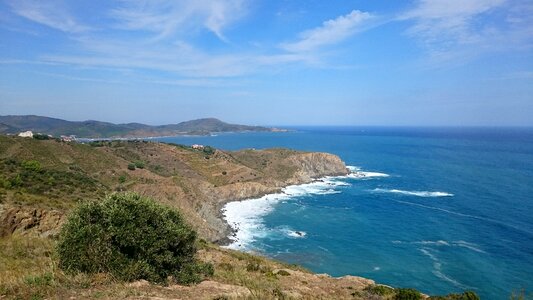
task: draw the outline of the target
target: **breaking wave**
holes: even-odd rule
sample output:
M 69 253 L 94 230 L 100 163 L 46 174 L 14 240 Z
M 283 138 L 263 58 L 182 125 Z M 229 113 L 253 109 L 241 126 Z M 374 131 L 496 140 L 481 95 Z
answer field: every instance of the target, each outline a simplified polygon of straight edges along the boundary
M 374 192 L 385 193 L 392 193 L 406 195 L 422 197 L 451 197 L 455 195 L 450 193 L 445 192 L 435 191 L 408 191 L 396 189 L 385 189 L 377 188 L 373 190 Z

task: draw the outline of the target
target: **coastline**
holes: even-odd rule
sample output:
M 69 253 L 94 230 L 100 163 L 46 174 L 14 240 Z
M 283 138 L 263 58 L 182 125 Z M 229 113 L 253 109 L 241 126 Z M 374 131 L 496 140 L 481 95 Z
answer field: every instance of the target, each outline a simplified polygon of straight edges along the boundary
M 220 134 L 243 134 L 257 132 L 276 133 L 280 133 L 293 132 L 287 129 L 282 129 L 276 130 L 276 128 L 272 128 L 272 130 L 266 131 L 254 131 L 250 130 L 242 131 L 229 131 L 213 132 L 197 133 L 197 134 L 185 132 L 180 134 L 164 135 L 153 135 L 127 136 L 105 137 L 78 137 L 74 140 L 81 142 L 106 141 L 118 140 L 122 141 L 135 140 L 149 140 L 165 138 L 180 137 L 195 137 L 216 136 Z
M 227 228 L 227 235 L 216 243 L 223 247 L 246 252 L 248 250 L 246 246 L 247 242 L 253 242 L 253 238 L 249 241 L 243 241 L 239 235 L 249 228 L 242 229 L 243 219 L 252 218 L 252 223 L 254 217 L 259 219 L 274 210 L 277 203 L 289 200 L 296 197 L 308 195 L 321 195 L 341 193 L 342 192 L 334 189 L 337 187 L 351 185 L 342 179 L 362 179 L 374 177 L 388 177 L 388 174 L 373 172 L 366 172 L 357 167 L 351 166 L 346 166 L 347 174 L 328 175 L 314 178 L 310 180 L 297 183 L 291 183 L 277 189 L 276 191 L 268 193 L 263 193 L 242 199 L 235 199 L 219 203 L 218 212 L 218 217 L 223 221 Z M 302 231 L 294 230 L 289 230 L 285 233 L 292 238 L 304 238 L 307 233 Z M 256 202 L 252 210 L 246 211 L 246 207 L 252 202 Z M 254 227 L 261 224 L 253 224 Z M 238 212 L 239 215 L 234 214 Z

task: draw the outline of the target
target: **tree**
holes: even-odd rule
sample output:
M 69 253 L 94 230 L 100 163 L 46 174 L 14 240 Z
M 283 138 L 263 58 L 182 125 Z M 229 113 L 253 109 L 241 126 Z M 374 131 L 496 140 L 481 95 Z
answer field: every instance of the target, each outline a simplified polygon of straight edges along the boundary
M 199 282 L 205 277 L 213 273 L 212 265 L 197 262 L 194 258 L 196 251 L 196 232 L 189 227 L 178 212 L 167 207 L 157 204 L 152 200 L 133 193 L 112 194 L 100 202 L 91 202 L 80 205 L 70 216 L 67 222 L 62 229 L 57 247 L 61 268 L 68 272 L 77 272 L 92 273 L 107 272 L 119 279 L 127 281 L 143 279 L 153 282 L 165 282 L 170 275 L 176 281 L 184 284 Z

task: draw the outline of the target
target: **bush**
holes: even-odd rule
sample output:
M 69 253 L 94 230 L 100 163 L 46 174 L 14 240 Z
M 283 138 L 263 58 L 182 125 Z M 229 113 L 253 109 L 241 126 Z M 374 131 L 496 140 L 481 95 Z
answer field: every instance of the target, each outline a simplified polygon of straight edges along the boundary
M 394 289 L 390 287 L 382 285 L 372 285 L 365 287 L 365 289 L 363 289 L 369 293 L 376 295 L 385 296 L 392 294 L 394 294 Z
M 135 170 L 136 168 L 135 164 L 131 163 L 129 164 L 128 164 L 127 168 L 130 170 Z
M 145 166 L 143 161 L 137 161 L 134 163 L 136 168 L 143 169 L 144 167 Z
M 126 181 L 126 176 L 123 175 L 119 177 L 119 183 L 125 183 Z
M 127 281 L 143 279 L 153 282 L 165 282 L 170 275 L 178 282 L 186 284 L 200 282 L 205 276 L 213 274 L 213 267 L 209 264 L 198 263 L 194 258 L 196 251 L 196 234 L 184 221 L 178 212 L 158 204 L 151 200 L 132 193 L 110 195 L 101 202 L 92 202 L 81 205 L 72 213 L 61 231 L 57 247 L 61 268 L 70 273 L 76 272 L 93 273 L 107 272 L 119 279 Z
M 26 161 L 23 161 L 22 163 L 22 167 L 27 170 L 30 171 L 35 171 L 37 172 L 41 170 L 41 165 L 38 161 L 34 160 L 30 160 Z
M 213 155 L 216 151 L 216 149 L 210 146 L 204 146 L 202 150 L 205 154 L 209 156 L 209 155 Z
M 404 288 L 399 288 L 401 289 L 396 289 L 396 293 L 394 297 L 395 300 L 417 300 L 422 299 L 421 294 L 420 292 L 414 289 Z
M 432 296 L 428 299 L 433 300 L 480 300 L 479 296 L 474 292 L 470 291 L 466 291 L 461 294 L 449 294 L 445 296 Z
M 51 138 L 47 135 L 43 134 L 37 134 L 39 133 L 33 135 L 33 139 L 42 140 L 48 140 Z

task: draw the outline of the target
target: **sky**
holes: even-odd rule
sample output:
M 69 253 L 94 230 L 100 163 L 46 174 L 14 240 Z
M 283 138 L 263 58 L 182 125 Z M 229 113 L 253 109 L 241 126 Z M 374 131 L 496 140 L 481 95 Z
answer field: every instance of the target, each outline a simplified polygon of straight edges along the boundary
M 229 122 L 256 125 L 508 126 L 533 126 L 533 2 L 529 0 L 329 0 L 289 0 L 165 1 L 0 0 L 0 115 L 17 114 L 34 114 L 73 120 L 98 120 L 118 123 L 139 122 L 155 125 L 206 117 L 216 117 Z

